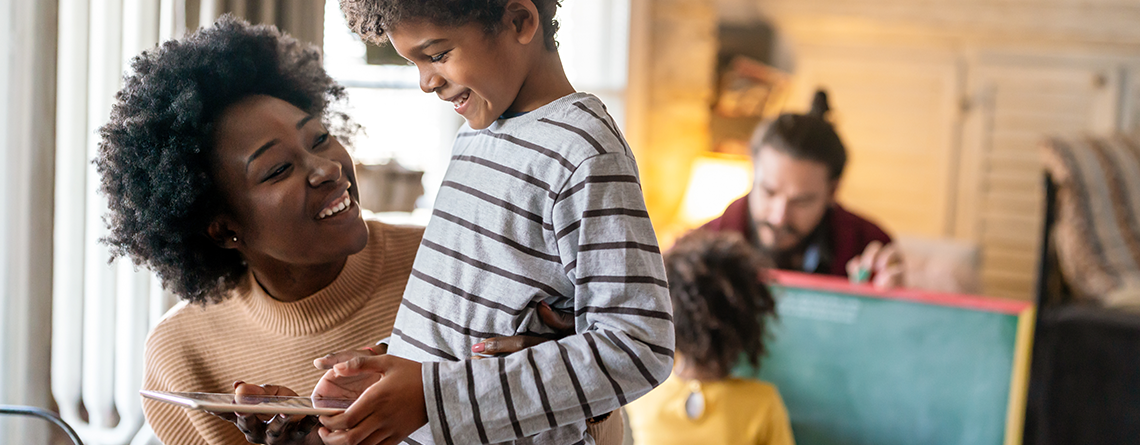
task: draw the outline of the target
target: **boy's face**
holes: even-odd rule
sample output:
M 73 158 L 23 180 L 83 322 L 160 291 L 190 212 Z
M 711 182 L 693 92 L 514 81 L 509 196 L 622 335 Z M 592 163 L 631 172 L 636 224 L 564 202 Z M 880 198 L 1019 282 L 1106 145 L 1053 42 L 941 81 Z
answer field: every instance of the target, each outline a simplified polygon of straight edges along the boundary
M 419 69 L 421 90 L 428 93 L 434 92 L 442 100 L 453 103 L 456 112 L 463 116 L 473 130 L 487 128 L 506 111 L 510 110 L 518 95 L 526 73 L 522 47 L 510 38 L 511 33 L 503 32 L 487 35 L 479 24 L 470 23 L 459 27 L 441 27 L 423 20 L 404 22 L 388 32 L 389 39 L 396 51 Z

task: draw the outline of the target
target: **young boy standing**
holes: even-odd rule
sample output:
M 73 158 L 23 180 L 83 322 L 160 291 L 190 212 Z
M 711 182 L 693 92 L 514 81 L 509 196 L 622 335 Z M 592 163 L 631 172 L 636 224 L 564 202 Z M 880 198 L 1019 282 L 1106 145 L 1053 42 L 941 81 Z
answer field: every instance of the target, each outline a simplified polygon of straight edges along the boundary
M 452 157 L 421 245 L 396 323 L 389 354 L 340 364 L 320 382 L 317 393 L 334 394 L 321 388 L 361 388 L 374 382 L 345 414 L 322 418 L 321 437 L 328 443 L 393 443 L 412 433 L 409 442 L 459 444 L 516 441 L 525 443 L 592 444 L 595 440 L 586 433 L 586 420 L 610 412 L 651 390 L 670 374 L 673 358 L 672 313 L 662 260 L 642 197 L 635 160 L 614 122 L 596 96 L 576 92 L 566 78 L 554 41 L 556 0 L 340 0 L 351 28 L 372 42 L 390 41 L 396 51 L 419 68 L 421 89 L 453 104 L 468 123 L 457 135 Z M 473 360 L 467 357 L 484 351 L 483 339 L 499 336 L 551 333 L 536 316 L 536 307 L 545 304 L 574 313 L 576 334 L 507 356 Z

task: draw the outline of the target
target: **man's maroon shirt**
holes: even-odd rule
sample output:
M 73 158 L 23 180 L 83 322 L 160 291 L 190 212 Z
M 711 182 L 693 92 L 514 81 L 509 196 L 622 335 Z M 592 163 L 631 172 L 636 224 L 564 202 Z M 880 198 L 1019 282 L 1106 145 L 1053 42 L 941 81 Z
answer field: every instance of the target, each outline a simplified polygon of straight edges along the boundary
M 834 257 L 828 269 L 828 275 L 847 276 L 846 263 L 862 253 L 870 242 L 877 240 L 885 245 L 891 243 L 891 238 L 881 228 L 864 218 L 845 210 L 836 202 L 828 211 L 821 224 L 829 224 L 828 237 L 830 253 Z M 751 222 L 747 195 L 729 205 L 721 216 L 705 224 L 702 229 L 713 231 L 730 231 L 739 233 L 752 244 L 757 245 L 756 232 L 751 226 Z

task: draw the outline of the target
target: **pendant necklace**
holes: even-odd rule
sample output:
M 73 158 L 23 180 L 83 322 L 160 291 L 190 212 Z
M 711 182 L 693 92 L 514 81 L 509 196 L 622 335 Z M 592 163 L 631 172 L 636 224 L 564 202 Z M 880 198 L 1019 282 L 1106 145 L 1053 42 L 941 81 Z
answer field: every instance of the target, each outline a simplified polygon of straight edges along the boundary
M 705 409 L 705 398 L 701 390 L 701 384 L 699 380 L 692 380 L 688 382 L 689 394 L 685 401 L 685 412 L 687 417 L 691 420 L 696 420 L 700 418 Z

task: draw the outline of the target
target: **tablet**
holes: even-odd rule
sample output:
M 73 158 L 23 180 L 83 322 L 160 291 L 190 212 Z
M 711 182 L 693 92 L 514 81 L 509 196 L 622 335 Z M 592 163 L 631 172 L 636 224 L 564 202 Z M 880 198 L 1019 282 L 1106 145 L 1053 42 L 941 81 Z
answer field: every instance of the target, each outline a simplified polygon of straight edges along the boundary
M 350 406 L 353 400 L 343 399 L 278 396 L 237 396 L 233 394 L 217 393 L 177 392 L 139 390 L 142 396 L 159 401 L 197 410 L 217 412 L 302 415 L 332 415 L 341 413 Z

